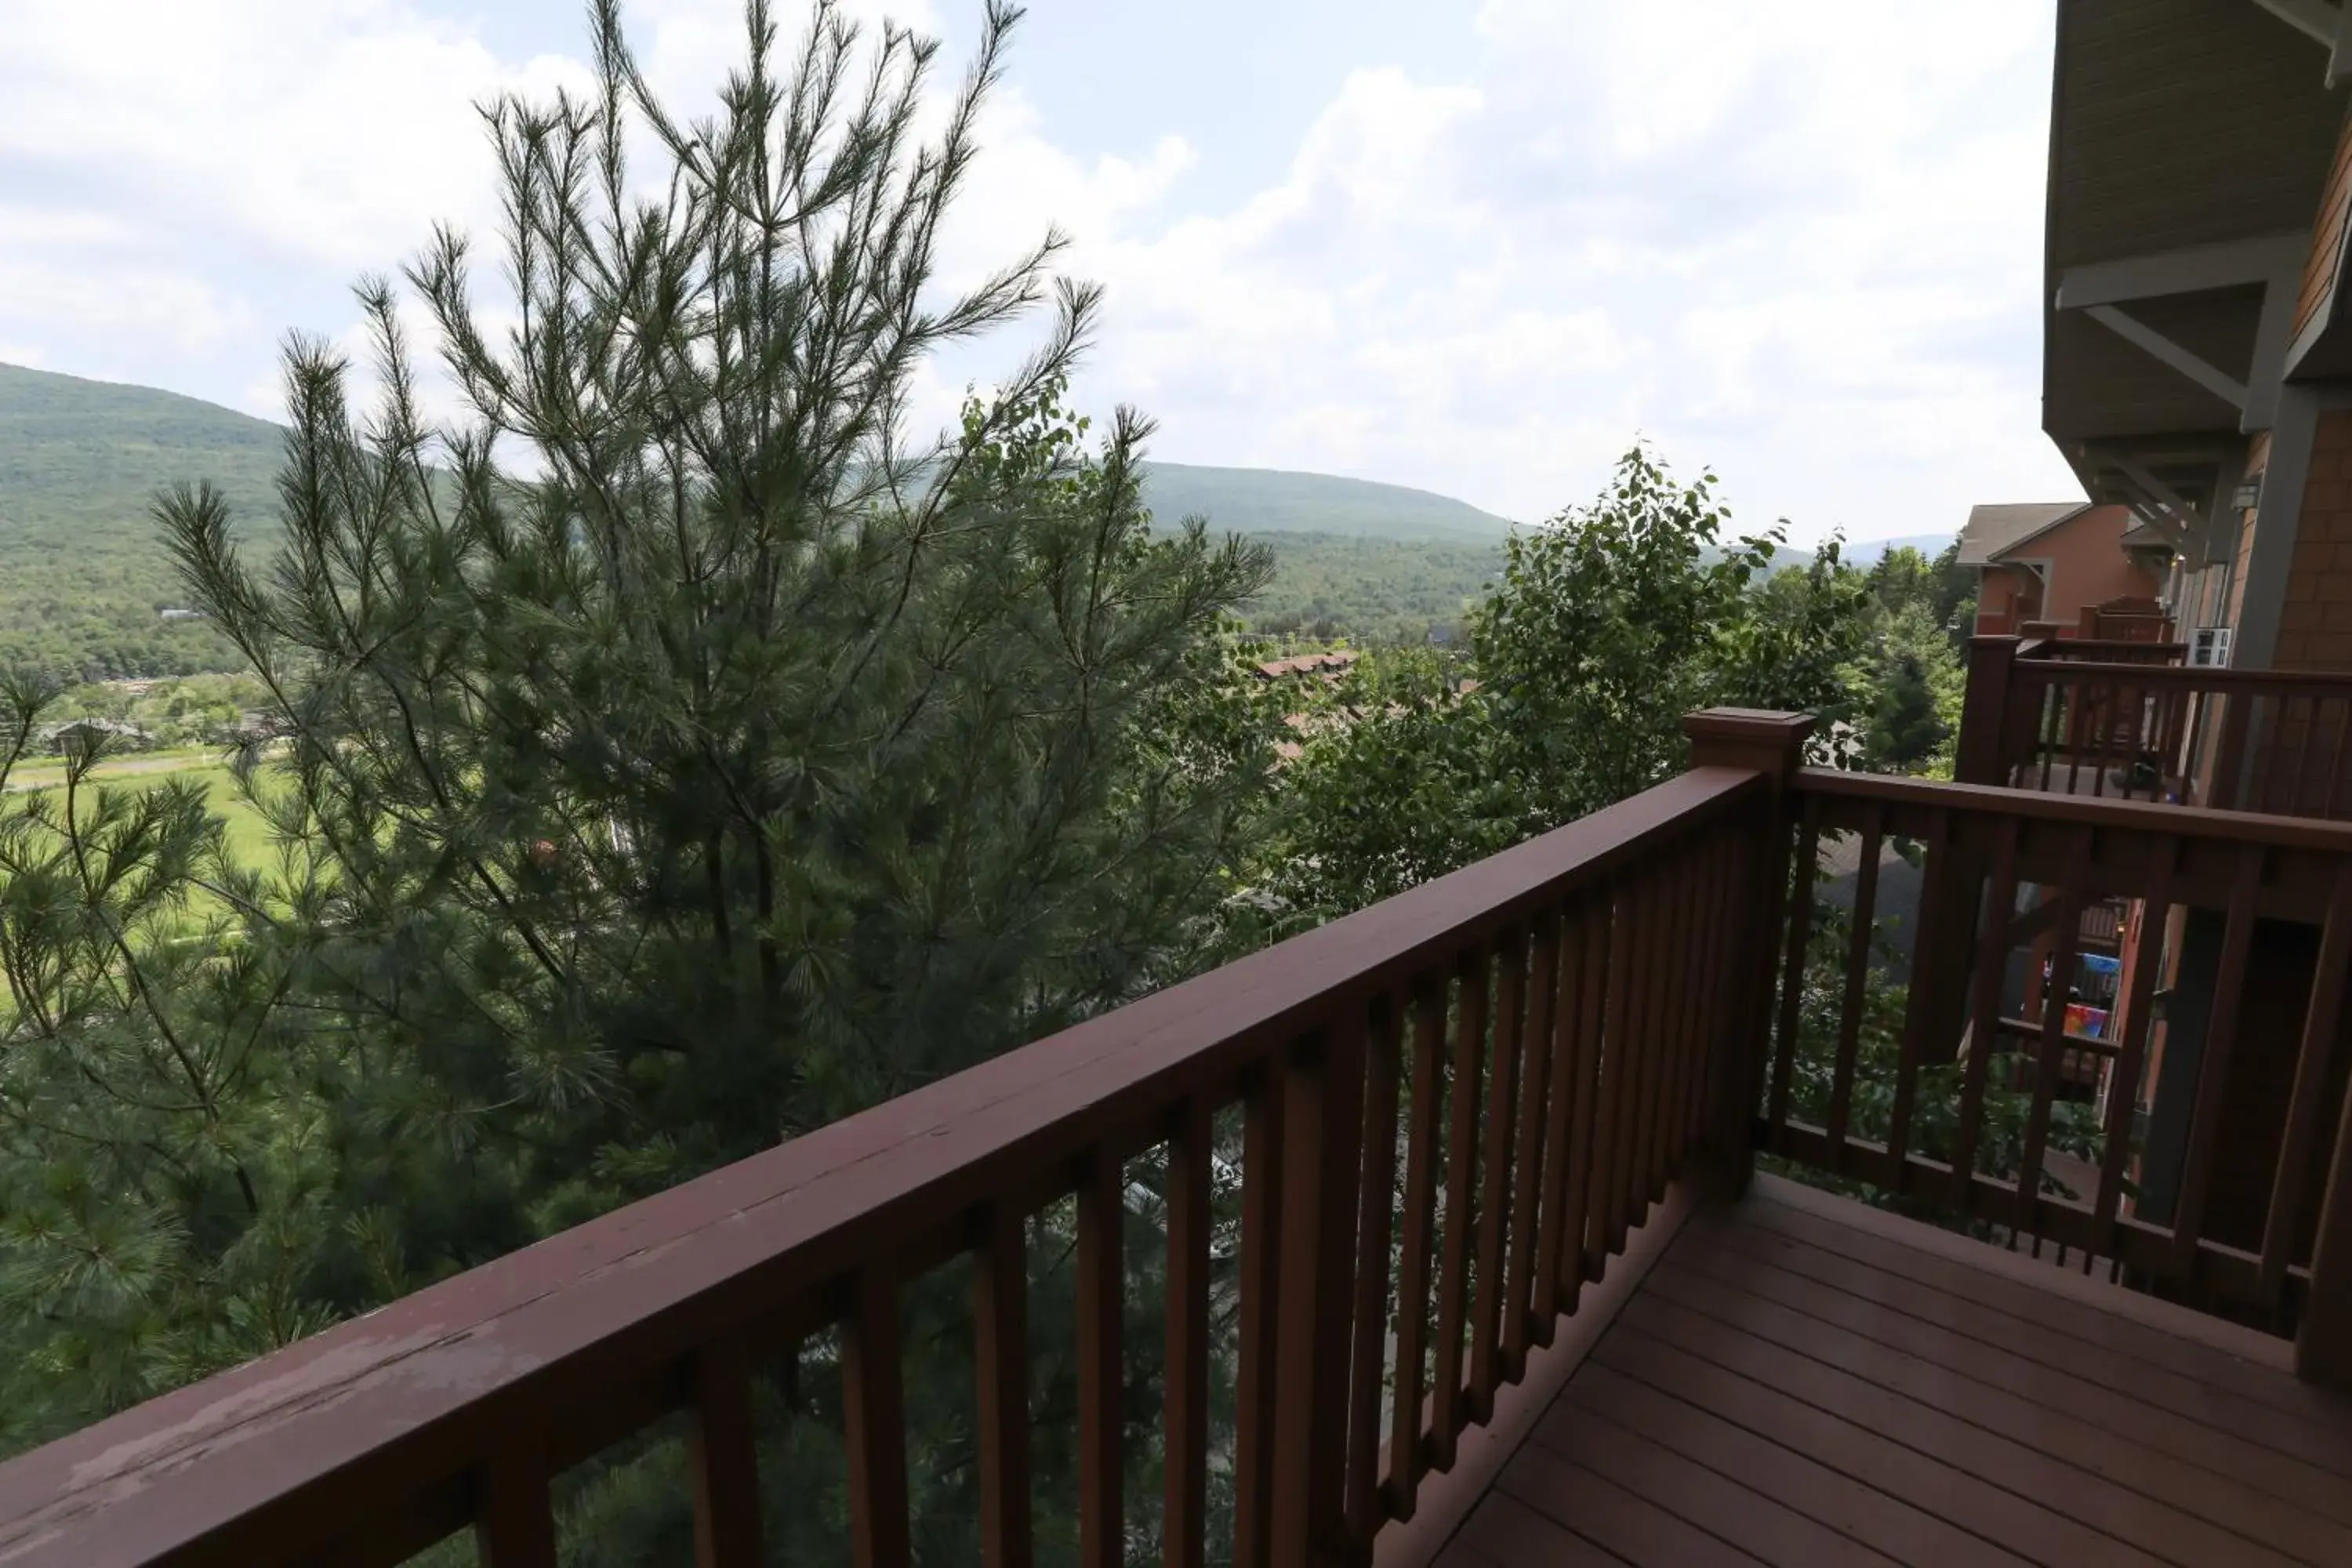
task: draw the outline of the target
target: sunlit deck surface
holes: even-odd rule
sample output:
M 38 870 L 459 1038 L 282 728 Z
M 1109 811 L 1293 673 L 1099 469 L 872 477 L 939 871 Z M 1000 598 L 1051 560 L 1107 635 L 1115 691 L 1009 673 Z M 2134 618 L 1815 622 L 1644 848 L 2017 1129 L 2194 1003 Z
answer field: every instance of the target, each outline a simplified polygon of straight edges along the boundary
M 2352 1564 L 2352 1402 L 2297 1383 L 2277 1342 L 2066 1271 L 1765 1177 L 1738 1207 L 1698 1207 L 1671 1238 L 1565 1386 L 1533 1422 L 1438 1562 L 1454 1568 L 1605 1564 Z

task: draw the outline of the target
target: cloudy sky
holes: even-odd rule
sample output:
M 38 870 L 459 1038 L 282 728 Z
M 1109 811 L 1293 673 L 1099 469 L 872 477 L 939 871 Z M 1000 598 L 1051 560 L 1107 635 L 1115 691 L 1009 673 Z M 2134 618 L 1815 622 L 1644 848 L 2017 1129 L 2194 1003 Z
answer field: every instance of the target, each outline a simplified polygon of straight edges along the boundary
M 1078 401 L 1134 403 L 1159 418 L 1161 458 L 1312 469 L 1423 486 L 1522 519 L 1586 498 L 1629 440 L 1645 434 L 1676 467 L 1713 466 L 1746 522 L 1786 516 L 1802 541 L 1840 528 L 1855 540 L 1955 528 L 1973 500 L 2059 499 L 2076 492 L 2037 426 L 2040 240 L 2052 0 L 1033 0 L 947 254 L 950 272 L 971 276 L 1056 222 L 1074 237 L 1067 269 L 1108 285 L 1109 312 Z M 406 259 L 443 218 L 488 236 L 497 209 L 474 102 L 581 79 L 587 39 L 580 0 L 0 0 L 0 361 L 167 387 L 274 416 L 277 342 L 288 329 L 349 335 L 351 279 Z M 634 0 L 626 9 L 657 85 L 698 111 L 740 47 L 740 0 Z M 1030 334 L 1016 329 L 931 376 L 929 416 L 943 416 L 957 387 L 1017 360 Z M 968 46 L 980 0 L 854 1 Z

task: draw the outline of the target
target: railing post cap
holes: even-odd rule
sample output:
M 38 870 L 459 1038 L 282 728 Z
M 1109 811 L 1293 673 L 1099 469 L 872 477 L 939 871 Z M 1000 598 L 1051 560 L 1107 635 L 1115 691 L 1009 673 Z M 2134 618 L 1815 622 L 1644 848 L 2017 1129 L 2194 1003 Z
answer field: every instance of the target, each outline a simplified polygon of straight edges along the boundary
M 1684 731 L 1690 739 L 1735 739 L 1792 745 L 1799 744 L 1815 730 L 1816 719 L 1811 713 L 1727 707 L 1715 707 L 1685 714 L 1681 721 Z
M 1803 743 L 1815 728 L 1815 717 L 1809 713 L 1719 707 L 1685 714 L 1681 723 L 1691 746 L 1691 765 L 1744 767 L 1781 778 L 1792 774 L 1801 763 Z

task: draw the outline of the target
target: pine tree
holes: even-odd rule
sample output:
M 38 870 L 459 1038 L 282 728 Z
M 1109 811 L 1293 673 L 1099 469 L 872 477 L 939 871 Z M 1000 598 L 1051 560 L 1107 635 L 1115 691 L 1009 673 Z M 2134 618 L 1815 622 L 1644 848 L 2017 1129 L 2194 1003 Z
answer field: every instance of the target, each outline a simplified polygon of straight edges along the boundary
M 1865 755 L 1872 767 L 1889 771 L 1910 772 L 1932 757 L 1947 738 L 1948 729 L 1938 710 L 1937 698 L 1921 659 L 1915 654 L 1898 651 L 1887 661 L 1873 701 L 1865 743 Z
M 0 1064 L 0 1338 L 11 1396 L 44 1401 L 36 1436 L 217 1367 L 1133 997 L 1251 940 L 1227 914 L 1269 775 L 1272 716 L 1240 671 L 1231 612 L 1268 577 L 1265 551 L 1150 521 L 1139 489 L 1148 422 L 1123 409 L 1099 432 L 1063 405 L 1100 296 L 1052 277 L 1055 236 L 960 296 L 937 286 L 937 242 L 1018 13 L 990 4 L 973 65 L 925 137 L 935 44 L 892 27 L 869 36 L 824 3 L 797 46 L 781 50 L 765 0 L 747 6 L 748 54 L 709 121 L 681 122 L 648 91 L 610 0 L 595 3 L 596 92 L 488 110 L 508 214 L 499 258 L 514 309 L 480 304 L 471 243 L 444 231 L 406 271 L 462 411 L 428 421 L 395 283 L 363 282 L 374 394 L 321 342 L 289 342 L 282 550 L 250 564 L 219 493 L 182 486 L 157 505 L 188 590 L 265 683 L 284 750 L 243 759 L 244 784 L 280 846 L 270 870 L 219 864 L 219 824 L 184 790 L 23 807 L 0 852 L 0 949 L 24 957 L 1 1023 L 42 1037 Z M 973 1529 L 961 1280 L 931 1279 L 908 1291 L 920 1540 L 952 1556 Z M 583 1560 L 666 1560 L 683 1539 L 675 1446 L 654 1432 L 564 1486 Z M 837 1407 L 820 1340 L 768 1458 L 793 1550 L 838 1545 Z M 1043 346 L 937 440 L 915 439 L 915 377 L 935 352 L 1051 304 Z M 91 1099 L 75 1075 L 94 1059 L 138 1105 Z M 1041 1356 L 1041 1407 L 1066 1399 L 1069 1366 Z M 1034 1251 L 1050 1276 L 1068 1235 L 1048 1216 Z M 119 874 L 92 880 L 71 863 L 95 848 Z M 1155 1224 L 1144 1162 L 1132 1224 Z M 83 1173 L 44 1197 L 43 1167 Z

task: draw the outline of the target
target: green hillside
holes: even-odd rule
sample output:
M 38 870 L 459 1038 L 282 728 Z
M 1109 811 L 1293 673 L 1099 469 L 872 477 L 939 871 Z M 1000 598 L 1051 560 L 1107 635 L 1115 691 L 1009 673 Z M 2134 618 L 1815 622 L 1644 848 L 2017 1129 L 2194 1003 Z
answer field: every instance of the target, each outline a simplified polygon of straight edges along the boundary
M 211 404 L 164 392 L 0 364 L 0 666 L 31 664 L 92 676 L 160 675 L 228 668 L 235 657 L 216 633 L 202 623 L 165 623 L 160 613 L 182 601 L 147 509 L 153 489 L 173 480 L 210 479 L 228 492 L 244 518 L 267 517 L 280 441 L 278 426 Z
M 85 679 L 172 675 L 236 668 L 234 651 L 205 623 L 162 619 L 183 597 L 148 510 L 153 490 L 172 481 L 210 479 L 224 489 L 247 527 L 264 528 L 276 510 L 271 483 L 280 454 L 280 428 L 267 421 L 167 392 L 0 364 L 0 667 L 33 665 Z M 1508 523 L 1454 499 L 1398 486 L 1308 473 L 1154 463 L 1147 480 L 1151 507 L 1165 523 L 1197 513 L 1217 529 L 1275 537 L 1281 574 L 1253 617 L 1279 629 L 1321 627 L 1360 637 L 1420 637 L 1453 624 L 1495 568 Z
M 1499 543 L 1511 527 L 1507 521 L 1451 498 L 1397 485 L 1295 471 L 1154 463 L 1148 468 L 1146 494 L 1157 518 L 1167 522 L 1195 513 L 1207 518 L 1219 529 L 1247 533 L 1307 532 L 1394 540 L 1471 540 Z
M 1467 607 L 1484 595 L 1504 570 L 1505 552 L 1501 540 L 1483 541 L 1464 536 L 1434 539 L 1399 539 L 1272 530 L 1256 535 L 1276 552 L 1276 578 L 1245 614 L 1254 631 L 1325 640 L 1342 637 L 1362 644 L 1458 640 Z

